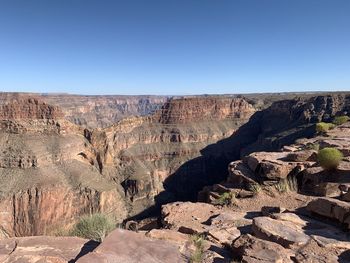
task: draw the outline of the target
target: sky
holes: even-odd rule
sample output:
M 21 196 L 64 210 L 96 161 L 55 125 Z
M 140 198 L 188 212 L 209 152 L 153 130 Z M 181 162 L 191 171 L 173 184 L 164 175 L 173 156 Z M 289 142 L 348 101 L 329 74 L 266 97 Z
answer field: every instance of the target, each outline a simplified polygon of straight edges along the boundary
M 350 90 L 350 1 L 346 0 L 141 0 L 94 0 L 0 0 L 0 91 L 88 94 L 119 94 L 128 95 L 143 94 L 166 95 L 210 94 L 310 91 L 327 91 Z

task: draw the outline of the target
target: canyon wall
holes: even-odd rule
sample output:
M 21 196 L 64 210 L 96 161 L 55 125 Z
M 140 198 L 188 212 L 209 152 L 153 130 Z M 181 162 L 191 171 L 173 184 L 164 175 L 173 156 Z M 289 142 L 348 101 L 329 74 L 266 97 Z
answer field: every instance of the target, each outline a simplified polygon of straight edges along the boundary
M 79 125 L 89 128 L 95 128 L 99 127 L 103 128 L 111 125 L 124 118 L 134 116 L 143 116 L 152 114 L 157 110 L 167 101 L 168 97 L 164 96 L 89 96 L 67 95 L 51 95 L 43 96 L 43 99 L 50 104 L 59 106 L 64 112 L 67 120 Z
M 64 110 L 56 106 L 51 106 L 37 97 L 17 96 L 14 100 L 4 96 L 0 97 L 0 191 L 1 236 L 13 236 L 49 234 L 63 226 L 68 226 L 83 214 L 100 211 L 111 214 L 121 221 L 127 217 L 141 215 L 148 208 L 167 202 L 177 200 L 195 200 L 197 193 L 206 185 L 210 185 L 224 180 L 227 175 L 227 165 L 241 156 L 257 150 L 275 150 L 300 138 L 314 135 L 314 123 L 349 111 L 350 96 L 346 94 L 334 94 L 332 95 L 281 101 L 273 103 L 268 109 L 257 112 L 255 108 L 243 98 L 219 96 L 208 96 L 174 99 L 170 99 L 152 115 L 125 118 L 106 128 L 88 129 L 70 122 L 65 116 Z
M 252 106 L 243 99 L 237 98 L 211 97 L 198 97 L 182 99 L 171 99 L 158 111 L 154 115 L 146 117 L 126 119 L 106 129 L 93 131 L 91 138 L 92 145 L 96 150 L 102 174 L 123 186 L 126 200 L 128 204 L 130 216 L 136 214 L 156 203 L 161 203 L 179 198 L 173 192 L 168 190 L 164 182 L 175 173 L 185 163 L 200 156 L 202 149 L 206 146 L 230 135 L 240 126 L 248 120 L 255 110 Z M 204 166 L 192 167 L 186 171 L 186 176 L 195 176 L 200 173 L 205 173 Z M 196 187 L 199 187 L 218 179 L 209 176 L 204 176 Z
M 3 93 L 0 93 L 0 105 L 4 105 L 9 101 L 13 101 L 30 98 L 34 98 L 38 100 L 43 101 L 55 108 L 59 107 L 64 114 L 66 120 L 86 128 L 90 128 L 91 129 L 99 127 L 101 128 L 109 126 L 124 118 L 132 116 L 143 116 L 152 114 L 157 110 L 168 100 L 169 96 L 154 96 L 148 95 L 132 96 L 110 95 L 89 96 L 65 94 L 50 94 L 28 93 Z
M 1 236 L 15 236 L 48 234 L 70 225 L 81 215 L 93 212 L 102 212 L 109 213 L 120 221 L 141 212 L 157 203 L 161 203 L 176 199 L 173 192 L 165 190 L 164 183 L 183 163 L 200 156 L 200 151 L 207 145 L 230 135 L 254 113 L 254 108 L 243 99 L 222 97 L 175 99 L 170 100 L 154 114 L 149 116 L 125 118 L 107 128 L 89 129 L 72 123 L 65 118 L 64 111 L 59 107 L 50 105 L 42 101 L 40 97 L 28 97 L 22 95 L 3 99 L 0 109 L 0 179 L 1 191 L 0 200 Z M 203 184 L 209 183 L 211 178 L 203 178 Z M 199 167 L 187 171 L 189 175 Z
M 84 135 L 86 133 L 84 129 L 65 120 L 61 111 L 57 108 L 35 99 L 20 99 L 7 103 L 1 107 L 0 120 L 0 219 L 0 237 L 49 234 L 72 223 L 80 216 L 87 213 L 101 211 L 112 214 L 121 220 L 127 216 L 121 193 L 121 186 L 111 185 L 109 181 L 103 178 L 99 172 L 98 163 L 95 157 L 94 150 Z

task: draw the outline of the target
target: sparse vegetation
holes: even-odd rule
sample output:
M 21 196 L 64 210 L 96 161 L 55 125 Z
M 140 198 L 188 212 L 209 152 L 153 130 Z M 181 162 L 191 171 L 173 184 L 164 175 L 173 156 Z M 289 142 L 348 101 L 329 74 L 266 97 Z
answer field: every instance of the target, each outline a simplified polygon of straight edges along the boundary
M 100 213 L 95 213 L 97 214 L 86 215 L 80 218 L 80 220 L 76 223 L 71 232 L 71 235 L 76 236 L 77 236 L 101 242 L 108 234 L 110 232 L 115 228 L 115 224 L 111 218 L 105 215 Z
M 338 166 L 343 157 L 343 155 L 338 149 L 329 147 L 325 147 L 327 148 L 324 148 L 318 152 L 318 161 L 321 166 L 326 170 L 336 169 Z
M 333 124 L 338 125 L 344 124 L 345 123 L 349 121 L 350 119 L 348 116 L 344 115 L 345 116 L 338 116 L 334 118 L 333 123 Z
M 329 130 L 333 129 L 336 126 L 332 123 L 330 123 L 320 122 L 316 124 L 316 131 L 319 133 L 325 133 Z
M 254 183 L 250 184 L 248 187 L 248 190 L 253 192 L 255 194 L 259 193 L 261 190 L 262 189 L 260 184 L 256 183 L 252 184 Z
M 195 234 L 191 236 L 191 241 L 195 247 L 195 251 L 192 254 L 190 260 L 191 263 L 199 263 L 203 261 L 204 245 L 204 237 L 201 235 Z
M 297 191 L 298 187 L 297 185 L 297 181 L 295 177 L 291 177 L 293 178 L 288 178 L 284 180 L 279 181 L 278 183 L 274 185 L 275 188 L 278 192 L 283 193 L 290 191 Z
M 221 194 L 219 198 L 213 201 L 213 204 L 216 205 L 228 206 L 231 205 L 235 203 L 235 195 L 231 192 L 226 192 L 222 194 Z

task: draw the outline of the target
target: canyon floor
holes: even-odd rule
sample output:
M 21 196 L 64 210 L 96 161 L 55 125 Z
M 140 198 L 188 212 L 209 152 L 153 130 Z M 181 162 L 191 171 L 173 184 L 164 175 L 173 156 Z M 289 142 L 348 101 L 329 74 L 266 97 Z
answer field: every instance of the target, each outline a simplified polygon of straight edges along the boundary
M 318 122 L 333 122 L 335 117 L 350 114 L 350 95 L 346 93 L 330 94 L 290 94 L 277 96 L 206 96 L 186 98 L 152 98 L 155 102 L 131 98 L 132 104 L 141 104 L 140 116 L 124 118 L 113 124 L 105 122 L 92 128 L 92 116 L 87 122 L 66 113 L 74 114 L 72 108 L 37 95 L 2 94 L 0 108 L 0 138 L 1 142 L 0 157 L 1 196 L 0 203 L 0 262 L 109 262 L 312 262 L 350 262 L 350 191 L 350 121 L 321 133 L 314 128 Z M 70 236 L 53 236 L 55 230 L 70 226 L 82 216 L 97 212 L 113 215 L 122 225 L 114 230 L 101 242 Z M 344 156 L 336 170 L 324 170 L 317 160 L 318 150 L 326 147 L 337 148 Z M 109 116 L 114 106 L 106 111 L 106 120 Z M 86 100 L 78 99 L 85 106 Z M 132 107 L 130 117 L 136 110 Z M 116 103 L 109 101 L 106 105 Z

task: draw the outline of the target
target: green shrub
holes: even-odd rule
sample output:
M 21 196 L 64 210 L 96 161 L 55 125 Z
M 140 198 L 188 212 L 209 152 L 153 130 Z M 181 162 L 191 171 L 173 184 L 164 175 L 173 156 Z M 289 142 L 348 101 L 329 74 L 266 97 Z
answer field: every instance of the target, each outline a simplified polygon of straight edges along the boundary
M 80 218 L 78 222 L 74 226 L 72 232 L 71 230 L 71 235 L 93 240 L 101 242 L 115 227 L 115 225 L 112 219 L 105 215 L 100 213 L 95 213 L 97 214 L 86 215 Z
M 248 190 L 254 193 L 254 195 L 258 194 L 262 189 L 260 184 L 256 183 L 252 183 L 248 185 Z
M 338 166 L 343 157 L 343 155 L 338 149 L 334 148 L 327 147 L 322 149 L 318 152 L 318 161 L 319 163 L 325 170 L 336 169 Z
M 221 194 L 219 198 L 218 198 L 212 202 L 215 205 L 220 205 L 224 206 L 225 205 L 227 206 L 233 204 L 235 201 L 235 196 L 230 192 L 226 192 L 222 194 Z
M 195 234 L 191 236 L 191 241 L 194 245 L 195 246 L 195 250 L 192 254 L 190 260 L 191 263 L 199 263 L 203 261 L 204 249 L 204 237 L 201 235 Z
M 349 121 L 350 119 L 348 116 L 344 115 L 345 116 L 338 116 L 334 118 L 333 123 L 336 125 L 340 125 L 345 123 Z
M 329 130 L 334 128 L 336 126 L 332 123 L 330 123 L 320 122 L 316 124 L 316 131 L 319 133 L 325 133 Z

